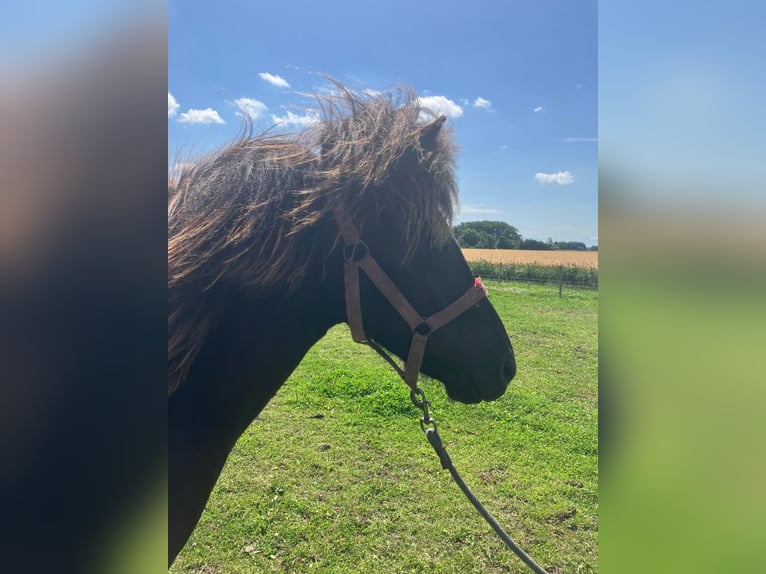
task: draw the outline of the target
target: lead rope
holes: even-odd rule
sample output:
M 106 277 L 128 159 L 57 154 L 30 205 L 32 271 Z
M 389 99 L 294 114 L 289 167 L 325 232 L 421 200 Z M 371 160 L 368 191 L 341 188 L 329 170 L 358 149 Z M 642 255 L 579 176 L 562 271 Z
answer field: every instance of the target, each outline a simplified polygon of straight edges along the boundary
M 429 443 L 437 454 L 443 469 L 447 469 L 458 486 L 475 508 L 501 539 L 525 564 L 537 574 L 549 574 L 540 566 L 522 549 L 518 546 L 512 538 L 508 535 L 465 483 L 455 467 L 438 433 L 435 420 L 431 416 L 429 410 L 430 403 L 426 398 L 424 392 L 416 386 L 410 391 L 410 397 L 414 405 L 423 411 L 423 416 L 420 420 L 420 425 Z
M 430 402 L 426 398 L 423 390 L 416 386 L 410 390 L 410 397 L 413 404 L 423 412 L 420 422 L 421 428 L 424 432 L 427 439 L 439 458 L 442 468 L 448 470 L 453 479 L 467 498 L 505 544 L 531 569 L 538 574 L 549 574 L 534 561 L 504 530 L 471 490 L 462 478 L 453 463 L 438 433 L 435 420 L 431 417 L 429 409 Z M 385 350 L 372 340 L 368 340 L 365 344 L 369 346 L 390 364 L 404 380 L 404 372 L 388 354 Z

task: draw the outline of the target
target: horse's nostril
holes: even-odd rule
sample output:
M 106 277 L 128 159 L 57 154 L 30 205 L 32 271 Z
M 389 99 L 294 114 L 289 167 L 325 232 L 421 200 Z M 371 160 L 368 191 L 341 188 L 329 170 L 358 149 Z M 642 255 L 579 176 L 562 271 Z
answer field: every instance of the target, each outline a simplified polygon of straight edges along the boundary
M 503 366 L 503 378 L 506 382 L 512 380 L 516 373 L 516 367 L 514 355 L 510 355 L 506 360 Z

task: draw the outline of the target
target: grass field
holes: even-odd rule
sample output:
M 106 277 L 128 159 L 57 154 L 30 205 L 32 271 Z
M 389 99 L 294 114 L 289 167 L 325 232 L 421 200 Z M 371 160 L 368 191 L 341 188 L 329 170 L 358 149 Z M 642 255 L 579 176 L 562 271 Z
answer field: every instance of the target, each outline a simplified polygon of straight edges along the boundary
M 261 415 L 242 436 L 231 455 L 194 534 L 172 568 L 173 573 L 329 572 L 338 573 L 378 572 L 525 573 L 527 567 L 500 542 L 441 467 L 418 426 L 418 411 L 411 405 L 405 385 L 370 349 L 353 343 L 345 325 L 332 329 L 311 351 Z M 440 382 L 423 381 L 441 436 L 464 479 L 516 541 L 552 574 L 597 572 L 598 492 L 597 387 L 597 291 L 571 290 L 562 299 L 550 287 L 487 281 L 492 301 L 510 332 L 517 356 L 518 373 L 505 395 L 496 402 L 470 406 L 448 401 Z
M 598 252 L 580 251 L 552 251 L 530 250 L 494 249 L 473 249 L 465 248 L 461 250 L 469 262 L 478 261 L 485 261 L 493 263 L 534 264 L 549 266 L 557 266 L 562 265 L 598 269 Z

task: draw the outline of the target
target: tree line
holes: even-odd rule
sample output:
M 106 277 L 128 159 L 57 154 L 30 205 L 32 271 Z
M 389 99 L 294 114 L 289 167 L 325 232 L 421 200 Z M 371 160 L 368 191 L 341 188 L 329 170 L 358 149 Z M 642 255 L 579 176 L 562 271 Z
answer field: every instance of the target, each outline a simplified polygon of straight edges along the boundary
M 501 249 L 552 250 L 597 251 L 597 246 L 588 247 L 583 242 L 569 242 L 553 241 L 550 237 L 546 242 L 534 239 L 525 239 L 514 226 L 502 221 L 473 221 L 461 223 L 453 227 L 453 233 L 459 245 L 465 248 Z

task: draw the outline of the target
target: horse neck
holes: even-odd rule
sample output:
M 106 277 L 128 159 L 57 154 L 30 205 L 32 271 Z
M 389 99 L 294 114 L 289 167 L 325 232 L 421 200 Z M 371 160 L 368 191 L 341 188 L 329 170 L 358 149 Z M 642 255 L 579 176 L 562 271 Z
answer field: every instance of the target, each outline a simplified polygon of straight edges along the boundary
M 277 391 L 313 344 L 317 342 L 331 326 L 343 320 L 342 280 L 335 277 L 332 290 L 327 282 L 309 283 L 290 297 L 285 293 L 259 297 L 233 291 L 226 294 L 223 313 L 191 369 L 187 380 L 169 399 L 168 418 L 169 562 L 172 562 L 192 531 L 229 454 L 237 439 Z
M 342 293 L 336 294 L 323 282 L 309 282 L 294 293 L 281 291 L 259 296 L 233 289 L 222 297 L 223 303 L 218 320 L 190 371 L 187 380 L 171 398 L 171 402 L 185 403 L 194 414 L 194 428 L 201 429 L 203 420 L 236 439 L 254 419 L 290 375 L 308 350 L 335 324 L 343 321 L 343 306 Z

